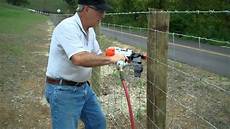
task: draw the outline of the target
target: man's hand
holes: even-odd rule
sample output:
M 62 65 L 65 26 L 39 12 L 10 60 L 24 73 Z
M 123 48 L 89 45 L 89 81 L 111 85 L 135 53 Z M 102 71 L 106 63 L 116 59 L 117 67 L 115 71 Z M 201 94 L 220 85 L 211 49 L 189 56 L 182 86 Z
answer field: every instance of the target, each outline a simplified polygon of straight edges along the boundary
M 114 56 L 110 56 L 111 61 L 114 63 L 116 63 L 118 61 L 124 61 L 129 59 L 122 54 L 115 54 Z

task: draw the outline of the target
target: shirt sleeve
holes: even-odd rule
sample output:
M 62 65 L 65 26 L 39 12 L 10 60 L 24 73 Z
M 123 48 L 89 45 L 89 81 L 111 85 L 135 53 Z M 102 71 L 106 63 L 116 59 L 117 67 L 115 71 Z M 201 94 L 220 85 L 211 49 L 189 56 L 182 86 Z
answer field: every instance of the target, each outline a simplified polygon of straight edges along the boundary
M 59 42 L 59 45 L 63 48 L 69 59 L 75 54 L 83 51 L 86 51 L 83 46 L 84 46 L 84 43 L 82 39 L 81 34 L 78 33 L 83 33 L 79 31 L 81 30 L 75 26 L 74 25 L 70 23 L 71 24 L 64 24 L 58 27 L 60 28 L 58 29 L 56 37 Z

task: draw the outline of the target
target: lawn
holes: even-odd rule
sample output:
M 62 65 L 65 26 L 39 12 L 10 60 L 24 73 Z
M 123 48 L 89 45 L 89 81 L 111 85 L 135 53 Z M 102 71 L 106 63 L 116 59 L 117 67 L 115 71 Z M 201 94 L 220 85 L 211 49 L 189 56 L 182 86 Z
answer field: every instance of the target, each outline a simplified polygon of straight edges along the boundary
M 22 9 L 22 8 L 9 5 L 0 3 L 0 23 L 0 33 L 15 34 L 22 34 L 26 32 L 29 28 L 33 27 L 34 24 L 39 24 L 37 23 L 43 22 L 47 20 L 47 17 L 40 15 L 34 15 L 34 14 L 30 12 L 25 9 Z
M 42 106 L 40 102 L 42 96 L 44 84 L 45 66 L 47 62 L 47 57 L 44 53 L 48 53 L 48 47 L 50 35 L 50 27 L 48 24 L 48 17 L 28 12 L 27 10 L 22 8 L 0 3 L 0 53 L 0 98 L 0 114 L 1 118 L 0 121 L 0 125 L 1 129 L 32 128 L 49 128 L 49 122 L 48 109 L 46 106 Z

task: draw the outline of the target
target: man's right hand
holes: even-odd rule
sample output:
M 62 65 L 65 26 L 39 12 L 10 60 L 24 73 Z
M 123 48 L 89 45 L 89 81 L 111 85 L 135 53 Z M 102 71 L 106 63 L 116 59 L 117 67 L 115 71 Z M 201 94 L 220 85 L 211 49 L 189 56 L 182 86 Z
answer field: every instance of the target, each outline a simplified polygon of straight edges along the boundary
M 113 63 L 116 63 L 118 61 L 124 61 L 128 59 L 127 57 L 122 54 L 115 54 L 115 55 L 110 57 L 110 58 Z

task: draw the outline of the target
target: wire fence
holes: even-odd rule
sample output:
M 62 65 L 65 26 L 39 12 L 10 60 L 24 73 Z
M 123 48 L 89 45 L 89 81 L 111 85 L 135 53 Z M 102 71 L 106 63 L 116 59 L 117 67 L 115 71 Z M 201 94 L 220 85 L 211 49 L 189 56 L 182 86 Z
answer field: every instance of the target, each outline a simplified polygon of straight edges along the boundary
M 143 36 L 145 36 L 142 38 L 147 38 L 148 31 L 155 31 L 161 33 L 166 33 L 171 36 L 177 37 L 181 37 L 192 38 L 198 41 L 199 40 L 201 40 L 213 42 L 222 44 L 226 44 L 230 45 L 230 42 L 228 41 L 224 41 L 213 39 L 202 37 L 195 36 L 191 35 L 181 34 L 182 33 L 168 32 L 164 32 L 159 30 L 140 27 L 136 27 L 132 26 L 122 25 L 107 23 L 102 23 L 102 26 L 108 28 L 112 28 L 110 29 L 116 30 L 121 32 L 125 32 L 138 35 Z
M 162 89 L 154 82 L 147 80 L 147 65 L 145 61 L 143 63 L 144 69 L 141 78 L 134 77 L 133 67 L 129 67 L 125 68 L 126 78 L 128 86 L 135 118 L 136 129 L 147 129 L 146 122 L 151 119 L 147 114 L 147 101 L 151 103 L 156 109 L 154 113 L 159 114 L 166 114 L 166 128 L 171 129 L 229 129 L 230 118 L 229 114 L 230 100 L 229 102 L 230 90 L 230 78 L 222 76 L 203 70 L 202 65 L 209 66 L 208 62 L 204 53 L 206 53 L 223 56 L 229 58 L 230 56 L 229 49 L 221 47 L 220 50 L 215 50 L 211 47 L 208 47 L 202 42 L 206 40 L 225 44 L 229 44 L 229 41 L 221 41 L 213 39 L 194 36 L 176 33 L 159 31 L 146 28 L 128 26 L 105 23 L 102 23 L 101 31 L 109 37 L 109 36 L 113 35 L 117 40 L 113 40 L 102 37 L 99 42 L 106 43 L 101 45 L 103 50 L 109 46 L 111 46 L 111 41 L 117 46 L 131 48 L 136 51 L 142 52 L 146 51 L 146 40 L 148 35 L 148 31 L 153 31 L 159 34 L 162 33 L 168 33 L 170 42 L 169 45 L 169 55 L 168 63 L 164 63 L 154 58 L 147 57 L 149 60 L 157 62 L 162 66 L 168 69 L 167 74 L 168 74 L 167 81 L 167 92 Z M 99 98 L 107 119 L 107 129 L 126 129 L 130 128 L 128 109 L 124 92 L 122 88 L 118 71 L 115 65 L 102 66 L 100 72 L 95 74 L 99 76 L 99 80 L 93 80 L 100 84 L 100 88 L 94 90 L 100 94 L 98 98 Z M 159 107 L 147 97 L 147 83 L 149 83 L 167 97 L 166 103 L 166 112 Z M 193 56 L 198 57 L 198 65 L 188 65 L 190 62 L 179 61 L 181 51 L 180 48 L 192 48 L 197 48 L 192 50 L 192 54 L 189 58 L 194 61 Z M 189 38 L 194 40 L 186 39 L 186 42 L 179 40 L 180 36 Z M 155 128 L 160 129 L 154 121 L 151 121 Z M 122 43 L 132 43 L 131 46 L 122 44 Z M 229 62 L 229 60 L 224 60 L 224 62 Z M 184 50 L 186 54 L 188 50 Z M 225 50 L 225 54 L 221 52 Z M 137 46 L 139 48 L 133 47 L 133 46 Z M 118 40 L 122 41 L 117 43 Z M 198 41 L 194 41 L 195 38 Z M 217 60 L 218 63 L 221 60 Z M 229 71 L 227 68 L 225 71 Z
M 217 73 L 225 76 L 229 76 L 230 74 L 230 70 L 223 68 L 225 67 L 227 68 L 230 62 L 229 63 L 230 51 L 228 45 L 230 45 L 230 41 L 224 41 L 212 39 L 208 38 L 182 34 L 170 32 L 164 32 L 162 31 L 145 28 L 136 27 L 120 25 L 106 23 L 102 23 L 102 31 L 106 36 L 111 37 L 117 40 L 130 45 L 142 48 L 146 50 L 147 48 L 147 41 L 148 33 L 149 31 L 153 31 L 158 33 L 161 34 L 163 33 L 168 35 L 169 37 L 169 45 L 168 54 L 170 59 L 176 60 L 185 63 L 194 65 L 197 67 L 203 68 L 209 71 Z M 205 61 L 210 61 L 214 60 L 215 56 L 219 56 L 219 59 L 216 60 L 215 63 L 208 63 Z M 215 46 L 211 44 L 215 44 L 219 43 L 219 46 Z M 190 57 L 191 55 L 191 60 L 187 60 L 186 58 Z M 188 53 L 186 50 L 188 50 L 192 52 Z M 227 58 L 227 60 L 225 59 L 223 58 Z
M 170 60 L 169 64 L 162 63 L 162 65 L 168 67 L 169 70 L 168 75 L 168 90 L 169 91 L 165 92 L 152 82 L 149 82 L 167 96 L 167 108 L 166 112 L 163 111 L 157 106 L 152 102 L 153 106 L 161 113 L 166 114 L 167 118 L 166 122 L 167 128 L 175 129 L 176 128 L 188 128 L 219 129 L 225 129 L 229 128 L 229 118 L 228 114 L 229 100 L 229 93 L 228 84 L 217 84 L 213 83 L 211 79 L 207 81 L 201 78 L 207 78 L 211 75 L 209 74 L 201 76 L 195 75 L 190 74 L 198 69 L 185 65 L 179 67 L 178 69 L 177 65 L 182 65 Z M 101 81 L 100 83 L 102 87 L 101 95 L 99 98 L 101 102 L 105 112 L 108 122 L 108 129 L 125 129 L 130 128 L 129 118 L 127 105 L 124 93 L 119 78 L 119 74 L 115 66 L 104 66 L 101 70 Z M 146 84 L 148 81 L 146 78 L 146 69 L 144 71 L 141 78 L 133 78 L 134 74 L 131 68 L 125 68 L 129 89 L 134 113 L 136 122 L 136 129 L 146 129 L 146 122 L 149 118 L 147 115 L 146 102 L 150 99 L 146 97 Z M 188 67 L 191 72 L 186 72 L 180 69 L 186 69 L 183 67 Z M 229 82 L 228 78 L 225 82 Z M 146 64 L 143 65 L 146 68 Z M 155 126 L 156 124 L 153 122 Z
M 162 31 L 145 28 L 120 25 L 106 23 L 102 23 L 102 32 L 107 36 L 115 38 L 115 45 L 123 47 L 130 47 L 137 51 L 146 51 L 146 42 L 149 31 L 153 31 L 158 34 L 165 33 L 169 36 L 170 43 L 169 44 L 169 56 L 168 63 L 164 63 L 157 59 L 148 57 L 149 61 L 154 61 L 168 69 L 167 74 L 167 91 L 159 87 L 156 83 L 146 79 L 147 73 L 146 62 L 143 62 L 144 69 L 141 78 L 134 77 L 133 67 L 128 67 L 124 69 L 126 74 L 126 79 L 128 83 L 135 119 L 137 129 L 145 129 L 147 128 L 146 124 L 148 120 L 152 120 L 147 114 L 147 101 L 151 103 L 156 110 L 154 113 L 166 115 L 166 128 L 171 129 L 229 129 L 230 118 L 229 114 L 230 100 L 229 102 L 230 94 L 230 78 L 227 76 L 222 76 L 208 71 L 202 68 L 210 65 L 206 55 L 207 53 L 212 55 L 226 57 L 225 63 L 230 64 L 229 59 L 230 57 L 228 52 L 229 48 L 220 47 L 220 49 L 216 50 L 212 47 L 203 43 L 204 41 L 215 42 L 226 44 L 229 44 L 229 41 L 221 41 L 213 39 L 182 34 Z M 100 94 L 99 99 L 101 102 L 107 118 L 108 129 L 125 129 L 130 128 L 130 126 L 127 103 L 125 97 L 121 84 L 118 71 L 114 65 L 110 65 L 101 67 L 101 72 L 97 74 L 100 75 L 100 81 L 101 89 L 96 89 Z M 147 97 L 147 83 L 151 84 L 156 89 L 167 97 L 166 103 L 166 112 L 159 107 Z M 191 58 L 191 61 L 197 60 L 197 65 L 192 65 L 188 62 L 184 62 L 180 60 L 181 51 L 188 54 L 187 58 Z M 154 121 L 150 121 L 157 129 L 161 129 Z M 186 40 L 181 41 L 179 37 L 187 37 Z M 103 42 L 112 42 L 111 40 L 103 39 Z M 121 44 L 130 42 L 132 46 Z M 107 46 L 107 45 L 101 46 L 104 50 Z M 186 49 L 191 49 L 191 54 L 190 52 Z M 116 40 L 120 40 L 121 42 L 117 42 Z M 220 63 L 220 59 L 216 61 Z M 226 68 L 225 71 L 230 72 Z M 133 45 L 138 47 L 139 48 L 133 47 Z M 200 58 L 193 58 L 194 56 Z M 135 42 L 139 42 L 136 45 Z M 184 48 L 185 50 L 179 49 Z
M 229 10 L 194 10 L 196 11 L 192 10 L 165 10 L 167 11 L 163 10 L 156 10 L 155 13 L 162 13 L 177 14 L 229 14 L 230 12 Z M 152 12 L 148 11 L 140 11 L 138 12 L 122 12 L 108 13 L 105 15 L 125 15 L 140 14 L 149 14 Z

